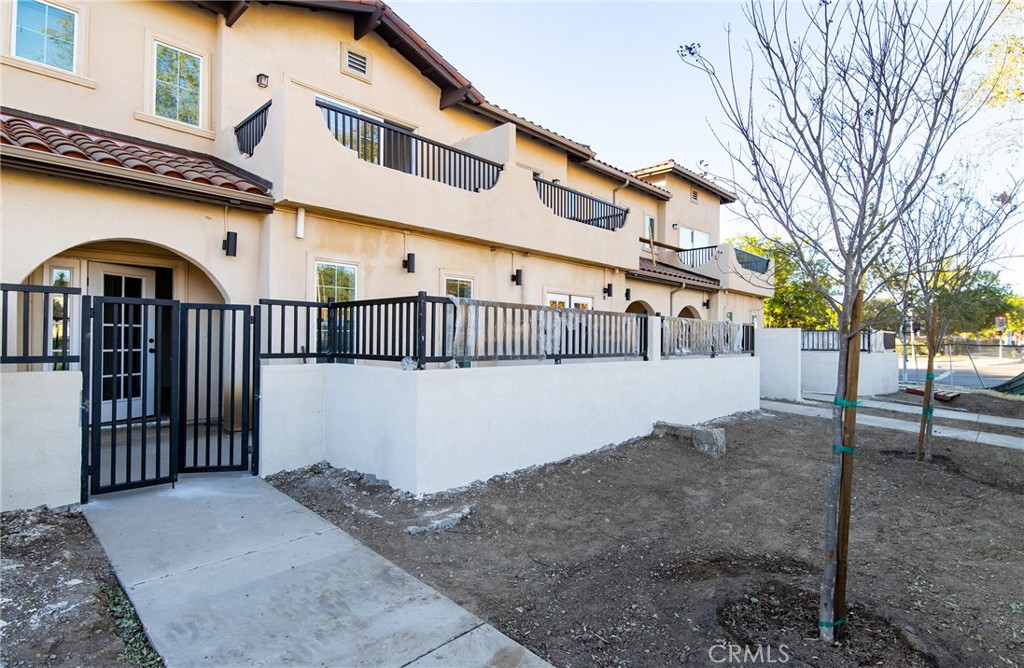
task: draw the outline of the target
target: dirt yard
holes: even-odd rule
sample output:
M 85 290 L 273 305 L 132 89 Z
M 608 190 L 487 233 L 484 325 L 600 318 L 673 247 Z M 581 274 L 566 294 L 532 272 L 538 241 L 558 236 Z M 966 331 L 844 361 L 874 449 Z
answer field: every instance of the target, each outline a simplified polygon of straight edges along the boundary
M 830 457 L 828 422 L 767 412 L 736 415 L 716 423 L 725 429 L 728 452 L 714 460 L 673 438 L 646 438 L 445 494 L 415 499 L 369 477 L 321 465 L 270 477 L 270 482 L 557 666 L 711 666 L 752 660 L 815 666 L 1024 666 L 1024 452 L 937 439 L 933 464 L 913 462 L 914 435 L 861 427 L 856 460 L 849 587 L 851 609 L 841 644 L 824 647 L 816 638 L 826 466 Z M 138 629 L 92 533 L 79 512 L 29 511 L 2 515 L 2 666 L 159 665 Z M 1024 403 L 966 394 L 947 406 L 1024 419 Z

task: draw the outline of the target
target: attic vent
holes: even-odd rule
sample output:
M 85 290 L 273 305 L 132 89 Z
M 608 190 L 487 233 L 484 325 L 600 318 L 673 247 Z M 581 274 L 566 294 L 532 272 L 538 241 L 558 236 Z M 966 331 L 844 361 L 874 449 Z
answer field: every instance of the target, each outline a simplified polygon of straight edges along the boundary
M 347 67 L 352 70 L 364 76 L 368 74 L 368 60 L 366 56 L 352 51 L 347 51 Z
M 691 197 L 690 195 L 691 202 L 696 203 L 698 202 L 698 192 L 696 189 L 692 189 L 691 192 Z

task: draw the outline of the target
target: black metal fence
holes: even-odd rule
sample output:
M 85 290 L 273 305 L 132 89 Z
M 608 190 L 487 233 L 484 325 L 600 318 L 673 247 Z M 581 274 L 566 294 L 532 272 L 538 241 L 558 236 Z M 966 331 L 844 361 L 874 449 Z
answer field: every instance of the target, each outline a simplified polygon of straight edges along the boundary
M 612 231 L 616 230 L 624 226 L 628 209 L 574 190 L 536 176 L 534 178 L 540 200 L 557 215 L 564 218 Z
M 458 362 L 550 359 L 558 363 L 564 359 L 604 358 L 647 359 L 647 316 L 638 314 L 569 309 L 464 299 L 453 299 L 457 309 L 452 347 L 454 357 Z
M 692 267 L 697 267 L 709 262 L 717 257 L 718 246 L 707 246 L 677 251 L 677 257 L 682 264 Z
M 44 364 L 55 370 L 68 369 L 68 365 L 80 362 L 80 356 L 72 351 L 71 313 L 77 300 L 72 299 L 81 293 L 79 288 L 37 285 L 0 284 L 0 359 L 0 364 Z
M 801 351 L 839 351 L 839 330 L 801 330 Z M 860 332 L 860 352 L 881 352 L 877 350 L 873 350 L 872 341 L 874 333 L 871 329 Z
M 262 139 L 267 123 L 269 111 L 273 100 L 267 102 L 236 126 L 234 130 L 239 151 L 244 154 L 251 156 Z
M 503 168 L 501 164 L 417 135 L 409 131 L 318 99 L 316 103 L 321 110 L 327 127 L 341 144 L 355 151 L 362 160 L 465 190 L 475 192 L 493 188 Z
M 709 321 L 685 318 L 664 317 L 662 322 L 661 355 L 666 358 L 690 356 L 709 356 L 714 357 L 724 354 L 754 354 L 755 325 L 749 323 L 736 323 L 728 321 Z

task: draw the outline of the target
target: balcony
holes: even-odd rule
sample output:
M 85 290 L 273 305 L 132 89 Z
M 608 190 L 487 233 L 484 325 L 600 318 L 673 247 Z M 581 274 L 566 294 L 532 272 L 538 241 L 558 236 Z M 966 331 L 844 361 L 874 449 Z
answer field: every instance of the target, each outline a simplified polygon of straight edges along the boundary
M 545 180 L 535 175 L 534 179 L 538 195 L 543 203 L 560 217 L 614 232 L 624 226 L 628 209 L 571 189 L 554 182 Z
M 659 261 L 678 266 L 712 278 L 718 279 L 723 290 L 732 290 L 757 296 L 770 297 L 774 294 L 774 270 L 769 259 L 735 247 L 730 244 L 724 244 L 686 249 L 655 241 L 654 245 Z M 647 241 L 641 237 L 642 247 L 650 248 Z
M 423 137 L 379 120 L 373 119 L 317 99 L 316 106 L 322 111 L 325 123 L 340 144 L 355 151 L 361 160 L 472 192 L 492 189 L 496 183 L 503 165 Z
M 286 208 L 300 206 L 400 230 L 422 231 L 523 252 L 537 252 L 615 267 L 631 267 L 637 261 L 634 247 L 609 231 L 633 226 L 624 208 L 553 183 L 538 182 L 532 169 L 518 166 L 515 125 L 508 123 L 445 143 L 424 137 L 322 99 L 319 92 L 292 80 L 274 89 L 270 104 L 255 98 L 246 109 L 240 102 L 232 113 L 241 120 L 234 133 L 220 135 L 217 156 L 273 183 L 273 197 Z M 584 224 L 559 224 L 560 216 Z

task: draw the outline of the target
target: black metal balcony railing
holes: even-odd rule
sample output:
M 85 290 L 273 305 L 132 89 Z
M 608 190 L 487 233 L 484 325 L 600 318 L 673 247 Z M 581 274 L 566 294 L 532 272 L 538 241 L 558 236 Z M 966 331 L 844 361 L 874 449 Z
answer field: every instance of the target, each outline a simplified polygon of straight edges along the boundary
M 321 109 L 326 125 L 340 144 L 357 152 L 359 158 L 365 161 L 465 190 L 476 192 L 493 188 L 503 167 L 501 164 L 417 135 L 409 131 L 336 106 L 318 99 L 315 104 Z
M 268 101 L 251 114 L 234 128 L 238 148 L 241 153 L 251 156 L 262 139 L 265 130 L 272 101 Z
M 739 265 L 743 268 L 756 273 L 767 273 L 769 265 L 769 259 L 735 247 L 735 256 Z
M 716 257 L 718 246 L 716 245 L 688 249 L 677 251 L 677 257 L 682 264 L 692 267 L 697 267 L 706 264 Z
M 535 176 L 534 178 L 541 201 L 557 215 L 564 218 L 612 231 L 619 229 L 624 226 L 628 209 L 585 194 Z

